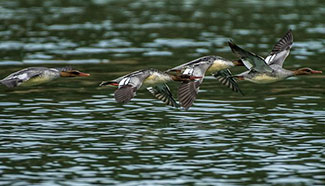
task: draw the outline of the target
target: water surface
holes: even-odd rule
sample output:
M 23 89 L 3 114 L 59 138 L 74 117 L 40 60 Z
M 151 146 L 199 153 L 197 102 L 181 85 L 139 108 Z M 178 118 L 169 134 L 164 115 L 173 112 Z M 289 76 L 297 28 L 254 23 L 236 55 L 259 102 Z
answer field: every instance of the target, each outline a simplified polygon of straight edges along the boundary
M 293 29 L 295 44 L 284 66 L 288 69 L 307 67 L 325 71 L 323 57 L 325 52 L 324 25 L 325 7 L 323 1 L 257 1 L 251 0 L 229 1 L 191 0 L 175 1 L 128 0 L 58 1 L 44 0 L 14 1 L 4 0 L 0 2 L 0 71 L 1 79 L 10 73 L 29 66 L 45 66 L 52 67 L 69 65 L 93 75 L 88 78 L 59 79 L 50 83 L 30 88 L 20 87 L 12 90 L 0 87 L 0 185 L 7 185 L 226 185 L 325 185 L 325 127 L 325 102 L 324 75 L 299 77 L 268 85 L 257 85 L 246 82 L 239 83 L 246 96 L 241 96 L 223 87 L 210 76 L 205 79 L 196 102 L 188 111 L 169 107 L 156 100 L 145 90 L 140 90 L 134 100 L 124 106 L 114 102 L 113 89 L 97 87 L 99 83 L 139 69 L 152 67 L 164 70 L 205 55 L 218 55 L 231 59 L 235 59 L 226 43 L 231 38 L 240 45 L 265 57 L 274 44 L 289 28 Z M 176 95 L 178 83 L 171 83 L 172 92 Z M 244 68 L 237 68 L 234 73 L 242 72 Z

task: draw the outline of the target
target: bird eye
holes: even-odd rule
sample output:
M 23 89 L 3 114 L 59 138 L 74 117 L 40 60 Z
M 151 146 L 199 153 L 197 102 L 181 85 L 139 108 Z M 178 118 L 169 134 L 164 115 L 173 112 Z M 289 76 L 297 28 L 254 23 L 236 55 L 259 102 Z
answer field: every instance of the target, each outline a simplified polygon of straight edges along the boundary
M 311 70 L 309 69 L 304 70 L 307 72 L 311 72 Z

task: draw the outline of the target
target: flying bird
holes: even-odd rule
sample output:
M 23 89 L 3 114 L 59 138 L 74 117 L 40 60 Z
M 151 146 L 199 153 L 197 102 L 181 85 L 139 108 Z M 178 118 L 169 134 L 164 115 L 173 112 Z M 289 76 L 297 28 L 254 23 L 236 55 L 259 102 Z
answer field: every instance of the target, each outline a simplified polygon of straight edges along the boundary
M 167 74 L 167 73 L 160 71 L 156 69 L 144 69 L 142 70 L 136 71 L 126 75 L 118 78 L 111 81 L 104 81 L 98 86 L 112 86 L 117 87 L 114 93 L 115 100 L 119 103 L 127 103 L 136 95 L 136 91 L 140 89 L 142 86 L 146 87 L 149 92 L 156 98 L 162 101 L 166 104 L 175 107 L 179 107 L 176 101 L 173 97 L 171 92 L 166 82 L 171 81 L 183 81 L 187 80 L 192 81 L 197 77 L 193 77 L 184 75 L 179 76 Z
M 286 58 L 289 54 L 293 43 L 293 35 L 291 30 L 289 30 L 274 46 L 271 52 L 265 59 L 251 52 L 245 50 L 241 48 L 234 43 L 230 41 L 229 45 L 235 55 L 241 59 L 248 70 L 240 74 L 232 76 L 240 80 L 247 80 L 254 83 L 263 84 L 275 82 L 285 79 L 292 76 L 303 75 L 318 74 L 323 72 L 321 71 L 314 70 L 310 68 L 302 68 L 295 70 L 288 70 L 283 68 L 283 64 Z
M 5 79 L 0 80 L 0 83 L 8 87 L 9 88 L 11 88 L 19 86 L 31 86 L 45 83 L 51 81 L 60 77 L 69 77 L 86 76 L 90 76 L 90 74 L 81 72 L 77 70 L 74 70 L 70 67 L 57 68 L 37 67 L 29 67 L 13 73 L 4 78 Z
M 215 74 L 222 73 L 226 71 L 220 72 L 221 71 L 232 67 L 239 66 L 243 66 L 241 60 L 237 60 L 233 61 L 228 60 L 219 56 L 206 56 L 194 60 L 184 64 L 177 66 L 166 71 L 166 73 L 173 74 L 178 74 L 190 76 L 195 77 L 201 77 L 194 80 L 195 81 L 190 81 L 186 80 L 181 83 L 178 90 L 178 99 L 181 106 L 187 110 L 194 102 L 198 94 L 198 91 L 201 84 L 206 73 L 212 73 L 215 77 Z M 242 92 L 236 82 L 236 80 L 231 81 L 231 78 L 226 78 L 223 83 L 229 86 L 233 91 L 242 93 Z

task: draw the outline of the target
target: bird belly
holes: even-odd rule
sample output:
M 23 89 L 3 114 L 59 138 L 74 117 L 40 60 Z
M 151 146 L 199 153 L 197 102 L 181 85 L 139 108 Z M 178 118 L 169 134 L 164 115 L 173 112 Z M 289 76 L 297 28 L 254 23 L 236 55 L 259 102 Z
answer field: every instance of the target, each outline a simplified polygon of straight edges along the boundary
M 271 76 L 264 74 L 260 75 L 258 75 L 250 79 L 246 79 L 254 83 L 260 84 L 264 84 L 271 83 L 281 80 L 279 78 Z
M 20 86 L 30 86 L 42 84 L 50 81 L 54 79 L 50 77 L 37 76 L 39 77 L 35 77 L 28 80 L 22 83 Z
M 221 62 L 214 63 L 209 67 L 207 71 L 208 73 L 212 73 L 218 71 L 229 68 L 229 65 L 223 62 L 224 61 L 219 61 Z
M 146 85 L 153 85 L 157 84 L 164 83 L 170 80 L 170 77 L 166 75 L 166 76 L 155 74 L 153 74 L 149 76 L 144 80 L 143 84 Z

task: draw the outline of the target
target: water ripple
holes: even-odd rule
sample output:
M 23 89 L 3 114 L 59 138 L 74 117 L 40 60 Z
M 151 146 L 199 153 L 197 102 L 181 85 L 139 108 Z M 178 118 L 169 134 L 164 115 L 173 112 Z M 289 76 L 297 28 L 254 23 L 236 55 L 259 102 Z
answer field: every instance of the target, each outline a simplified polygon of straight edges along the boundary
M 307 66 L 324 71 L 323 60 L 324 47 L 323 14 L 325 10 L 318 1 L 260 1 L 252 0 L 230 1 L 186 0 L 181 2 L 140 0 L 134 1 L 95 0 L 91 1 L 14 1 L 2 0 L 0 4 L 0 37 L 1 77 L 25 67 L 35 65 L 52 66 L 72 64 L 78 69 L 93 74 L 88 78 L 59 79 L 44 85 L 12 89 L 0 88 L 0 184 L 7 185 L 197 185 L 324 185 L 324 126 L 325 122 L 323 76 L 319 75 L 293 78 L 275 84 L 259 85 L 246 82 L 239 82 L 246 95 L 242 96 L 220 87 L 211 75 L 201 85 L 198 97 L 193 106 L 188 110 L 166 106 L 143 91 L 137 91 L 138 95 L 127 104 L 116 104 L 111 90 L 96 88 L 100 81 L 112 79 L 129 72 L 144 68 L 153 67 L 163 70 L 205 55 L 218 55 L 231 59 L 235 59 L 226 43 L 231 39 L 248 49 L 265 57 L 274 44 L 289 28 L 293 29 L 295 41 L 285 66 L 289 69 Z M 234 74 L 242 72 L 243 68 L 233 68 Z M 172 94 L 177 94 L 176 86 L 171 85 Z

